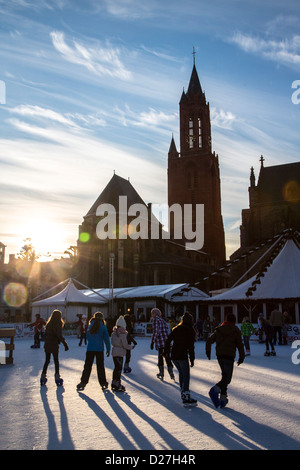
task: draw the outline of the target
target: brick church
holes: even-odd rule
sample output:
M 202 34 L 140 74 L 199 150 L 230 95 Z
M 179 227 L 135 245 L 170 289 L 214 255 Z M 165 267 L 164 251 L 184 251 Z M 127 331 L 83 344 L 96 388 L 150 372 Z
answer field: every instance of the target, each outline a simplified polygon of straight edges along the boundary
M 146 204 L 128 180 L 114 174 L 93 205 L 84 217 L 79 229 L 78 249 L 79 259 L 76 275 L 77 279 L 91 287 L 109 287 L 112 275 L 115 287 L 179 283 L 194 283 L 209 275 L 224 264 L 226 259 L 224 230 L 221 209 L 221 193 L 218 155 L 212 151 L 211 136 L 211 128 L 209 104 L 201 87 L 196 67 L 194 63 L 187 91 L 183 91 L 179 104 L 180 116 L 180 147 L 178 152 L 173 136 L 168 155 L 168 207 L 178 204 L 182 208 L 188 203 L 192 209 L 192 225 L 195 230 L 197 205 L 204 205 L 204 245 L 199 249 L 186 249 L 186 233 L 183 229 L 181 239 L 175 234 L 174 219 L 170 216 L 168 236 L 164 233 L 163 227 L 159 224 L 160 235 L 157 239 L 124 237 L 124 227 L 116 227 L 116 236 L 100 240 L 96 232 L 101 216 L 97 215 L 97 208 L 102 204 L 111 204 L 119 215 L 120 209 L 119 204 L 120 196 L 126 196 L 128 206 L 141 203 L 145 208 L 144 213 L 150 222 L 153 218 L 151 203 Z M 226 278 L 222 274 L 211 278 L 209 289 L 216 289 L 226 286 Z

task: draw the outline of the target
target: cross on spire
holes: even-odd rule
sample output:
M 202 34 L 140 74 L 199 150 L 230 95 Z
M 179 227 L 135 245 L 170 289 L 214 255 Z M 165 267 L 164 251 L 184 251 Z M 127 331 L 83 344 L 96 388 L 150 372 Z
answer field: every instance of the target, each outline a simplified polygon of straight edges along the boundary
M 195 51 L 195 47 L 193 47 L 193 53 L 192 51 L 193 59 L 193 65 L 195 65 L 195 58 L 196 52 Z

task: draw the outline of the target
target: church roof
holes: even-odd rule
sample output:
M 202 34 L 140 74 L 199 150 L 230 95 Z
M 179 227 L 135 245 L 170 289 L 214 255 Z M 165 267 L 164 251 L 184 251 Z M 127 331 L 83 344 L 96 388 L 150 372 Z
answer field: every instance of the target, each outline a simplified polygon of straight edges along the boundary
M 137 203 L 141 204 L 146 205 L 145 203 L 131 184 L 130 181 L 123 178 L 115 174 L 101 193 L 86 215 L 85 217 L 92 216 L 96 215 L 96 211 L 99 205 L 104 204 L 110 204 L 117 208 L 119 207 L 119 196 L 127 196 L 127 207 Z
M 257 187 L 259 193 L 258 198 L 258 203 L 273 203 L 286 201 L 287 202 L 300 202 L 300 162 L 292 163 L 267 167 L 261 166 Z
M 202 89 L 200 83 L 200 82 L 196 68 L 196 67 L 194 64 L 190 80 L 187 94 L 193 94 L 202 93 Z

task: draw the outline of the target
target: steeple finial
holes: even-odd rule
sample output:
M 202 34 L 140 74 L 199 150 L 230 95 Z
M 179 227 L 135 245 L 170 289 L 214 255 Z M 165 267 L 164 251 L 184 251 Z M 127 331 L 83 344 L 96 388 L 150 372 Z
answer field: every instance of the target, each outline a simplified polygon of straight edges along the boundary
M 195 47 L 193 47 L 193 53 L 192 51 L 193 59 L 193 64 L 195 67 L 195 58 L 196 52 L 195 51 Z

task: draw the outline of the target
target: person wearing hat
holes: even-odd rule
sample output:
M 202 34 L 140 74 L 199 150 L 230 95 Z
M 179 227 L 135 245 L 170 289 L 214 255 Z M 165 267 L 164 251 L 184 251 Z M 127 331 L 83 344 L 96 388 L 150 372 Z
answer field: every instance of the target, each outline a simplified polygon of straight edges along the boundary
M 164 375 L 164 352 L 165 342 L 170 332 L 168 323 L 161 317 L 161 311 L 157 308 L 151 309 L 152 325 L 152 330 L 151 349 L 155 347 L 158 352 L 158 364 L 159 372 L 156 376 L 163 381 Z M 172 362 L 169 356 L 166 356 L 165 358 L 169 374 L 171 379 L 174 379 L 173 366 Z
M 134 345 L 128 344 L 126 326 L 126 322 L 123 316 L 120 316 L 117 320 L 111 336 L 112 354 L 113 359 L 114 363 L 114 368 L 112 378 L 112 382 L 111 387 L 112 391 L 125 391 L 125 387 L 121 383 L 121 376 L 123 364 L 123 360 L 126 354 L 127 350 L 130 350 L 134 348 Z
M 189 389 L 190 379 L 190 367 L 193 367 L 195 358 L 194 344 L 196 337 L 196 331 L 193 326 L 193 318 L 190 313 L 186 312 L 182 317 L 180 322 L 177 326 L 173 328 L 165 343 L 164 354 L 165 357 L 169 357 L 171 349 L 171 359 L 179 373 L 179 380 L 181 391 L 181 397 L 183 406 L 197 406 L 197 400 L 191 398 Z M 172 348 L 170 347 L 172 342 Z

